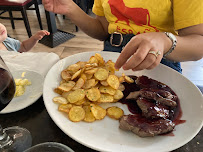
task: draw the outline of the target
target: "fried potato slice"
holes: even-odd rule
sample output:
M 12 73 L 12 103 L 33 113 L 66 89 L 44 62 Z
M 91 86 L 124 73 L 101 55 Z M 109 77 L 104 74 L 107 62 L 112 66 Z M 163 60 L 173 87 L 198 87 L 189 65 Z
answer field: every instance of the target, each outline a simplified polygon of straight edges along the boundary
M 126 76 L 124 76 L 125 82 L 130 83 L 134 83 L 134 80 L 128 76 L 124 75 Z
M 85 106 L 87 106 L 91 104 L 93 102 L 91 102 L 86 98 L 85 97 L 86 101 L 82 104 Z
M 119 82 L 121 83 L 125 82 L 125 80 L 123 76 L 122 76 L 120 77 L 119 78 Z
M 75 85 L 72 89 L 72 90 L 76 90 L 82 88 L 82 86 L 83 86 L 85 82 L 84 79 L 80 78 L 79 78 L 76 83 Z
M 99 120 L 103 119 L 106 115 L 106 110 L 100 106 L 95 104 L 90 104 L 91 111 L 94 117 L 98 120 Z
M 106 80 L 107 79 L 109 74 L 107 70 L 102 68 L 99 68 L 95 74 L 94 75 L 96 79 L 102 81 L 102 80 Z
M 90 69 L 85 71 L 84 73 L 87 74 L 91 75 L 95 74 L 98 70 L 98 68 L 92 68 Z
M 67 104 L 68 102 L 66 98 L 59 96 L 53 98 L 53 102 L 60 104 Z
M 79 71 L 75 72 L 71 78 L 71 80 L 74 80 L 76 78 L 80 75 L 82 70 L 80 69 Z
M 96 120 L 93 114 L 92 115 L 91 107 L 89 106 L 83 106 L 83 108 L 85 111 L 85 116 L 84 121 L 87 122 L 94 122 Z
M 73 65 L 69 65 L 66 70 L 70 71 L 74 73 L 80 70 L 80 65 L 76 64 L 71 64 Z
M 62 91 L 68 92 L 69 91 L 74 87 L 75 83 L 74 81 L 69 81 L 65 83 L 63 83 L 57 88 L 60 89 Z
M 71 87 L 75 86 L 75 82 L 73 81 L 67 81 L 66 84 L 67 82 L 67 86 L 71 86 Z
M 111 118 L 118 120 L 119 119 L 124 115 L 124 112 L 121 108 L 115 106 L 111 107 L 107 108 L 106 112 L 107 110 L 107 115 Z
M 115 100 L 119 100 L 123 98 L 124 95 L 122 91 L 118 90 L 116 90 L 116 92 L 113 97 Z
M 60 81 L 60 85 L 67 82 L 67 81 L 63 79 Z
M 86 74 L 86 76 L 88 80 L 92 78 L 93 76 L 93 74 Z
M 93 87 L 93 85 L 94 87 L 96 82 L 95 79 L 90 79 L 88 80 L 84 83 L 84 84 L 82 88 L 87 89 L 89 89 Z
M 76 90 L 72 92 L 67 96 L 67 100 L 71 103 L 75 103 L 80 100 L 81 100 L 85 97 L 85 93 L 84 89 L 80 89 Z
M 67 99 L 67 96 L 72 92 L 74 91 L 71 90 L 67 92 L 64 92 L 60 95 L 63 97 Z
M 91 68 L 98 67 L 98 65 L 95 61 L 95 63 L 87 63 L 85 66 L 86 68 L 93 67 Z
M 109 85 L 107 81 L 106 80 L 103 80 L 99 82 L 102 84 L 100 85 L 107 86 Z
M 60 95 L 62 95 L 63 91 L 57 88 L 56 89 L 55 87 L 54 92 Z
M 101 94 L 101 96 L 98 101 L 98 102 L 105 103 L 109 103 L 114 101 L 114 99 L 112 95 L 106 94 Z
M 69 113 L 70 109 L 72 108 L 72 104 L 62 104 L 58 106 L 58 110 L 62 112 Z
M 103 66 L 105 63 L 105 62 L 102 56 L 100 55 L 102 54 L 96 53 L 95 52 L 95 57 L 98 61 L 99 66 Z
M 110 84 L 108 85 L 115 89 L 119 89 L 118 88 L 120 84 L 118 77 L 115 75 L 109 75 L 107 79 L 107 83 Z
M 62 84 L 57 88 L 60 90 L 64 92 L 66 92 L 70 91 L 73 87 L 68 86 L 64 83 Z
M 106 93 L 112 95 L 114 95 L 116 92 L 116 90 L 109 86 L 100 86 L 99 90 L 100 90 L 101 93 Z
M 61 73 L 61 77 L 62 79 L 67 81 L 71 80 L 71 74 L 67 71 L 69 70 L 63 70 Z
M 85 71 L 88 71 L 93 69 L 95 67 L 89 67 L 85 68 Z
M 81 74 L 80 79 L 81 77 L 84 81 L 84 83 L 87 79 L 87 78 L 86 74 L 82 73 Z
M 80 62 L 75 63 L 81 67 L 78 69 L 80 69 L 84 68 L 87 63 L 88 62 L 78 61 Z
M 99 81 L 97 80 L 95 80 L 95 85 L 93 86 L 97 86 L 98 83 L 99 85 Z
M 86 92 L 86 96 L 89 100 L 94 102 L 98 100 L 99 99 L 101 95 L 99 89 L 97 88 L 90 88 L 92 89 L 88 89 Z
M 112 75 L 115 74 L 116 68 L 115 70 L 115 66 L 114 68 L 115 64 L 112 60 L 108 60 L 105 64 L 105 67 L 109 73 L 110 74 Z
M 75 105 L 79 105 L 77 106 L 82 105 L 87 101 L 87 100 L 88 99 L 84 98 L 83 99 L 78 101 L 73 104 Z
M 88 62 L 89 63 L 97 63 L 98 64 L 99 63 L 96 57 L 95 56 L 91 56 Z
M 80 106 L 73 106 L 70 110 L 68 114 L 68 116 L 71 121 L 76 122 L 82 121 L 85 117 L 85 110 Z
M 96 85 L 93 87 L 98 88 L 102 85 L 98 82 L 98 84 L 96 80 L 95 83 Z

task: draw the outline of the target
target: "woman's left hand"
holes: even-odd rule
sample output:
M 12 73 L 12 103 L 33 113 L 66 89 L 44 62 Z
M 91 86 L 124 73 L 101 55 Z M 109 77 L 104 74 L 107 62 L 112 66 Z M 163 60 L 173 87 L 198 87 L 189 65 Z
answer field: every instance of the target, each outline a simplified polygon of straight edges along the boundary
M 119 70 L 122 66 L 124 70 L 128 70 L 131 69 L 134 71 L 146 69 L 152 69 L 156 67 L 160 62 L 163 56 L 164 52 L 164 50 L 169 50 L 169 49 L 172 44 L 172 43 L 168 37 L 162 32 L 154 32 L 150 33 L 144 33 L 133 37 L 128 43 L 122 51 L 115 64 L 115 68 Z

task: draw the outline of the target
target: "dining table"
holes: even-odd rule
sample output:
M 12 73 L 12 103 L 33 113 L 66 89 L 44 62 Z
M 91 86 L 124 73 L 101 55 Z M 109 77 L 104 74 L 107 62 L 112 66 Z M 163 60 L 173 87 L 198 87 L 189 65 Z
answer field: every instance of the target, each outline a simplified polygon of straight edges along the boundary
M 44 103 L 43 96 L 41 96 L 36 102 L 29 106 L 21 110 L 15 112 L 3 114 L 0 114 L 0 124 L 1 124 L 3 128 L 14 126 L 19 126 L 27 129 L 30 131 L 32 138 L 32 146 L 42 143 L 47 142 L 57 142 L 66 145 L 76 152 L 96 152 L 96 150 L 90 148 L 76 141 L 63 132 L 55 123 L 52 119 L 47 111 L 47 110 Z M 172 151 L 173 152 L 202 152 L 203 150 L 203 129 L 201 129 L 195 137 L 190 141 L 186 144 L 179 148 Z M 203 86 L 198 86 L 201 92 L 203 93 Z M 199 82 L 203 82 L 201 81 L 194 81 L 194 83 Z
M 1 124 L 3 128 L 14 126 L 18 126 L 23 127 L 29 130 L 31 134 L 32 138 L 32 144 L 33 146 L 41 143 L 48 142 L 57 142 L 66 145 L 76 152 L 96 152 L 96 150 L 94 150 L 83 145 L 73 139 L 64 133 L 54 122 L 49 115 L 46 109 L 44 104 L 43 97 L 40 97 L 35 103 L 28 107 L 22 110 L 16 112 L 5 114 L 1 114 L 0 117 L 0 124 Z M 189 142 L 183 146 L 177 149 L 172 151 L 173 152 L 202 152 L 203 150 L 203 129 L 201 129 L 199 133 Z

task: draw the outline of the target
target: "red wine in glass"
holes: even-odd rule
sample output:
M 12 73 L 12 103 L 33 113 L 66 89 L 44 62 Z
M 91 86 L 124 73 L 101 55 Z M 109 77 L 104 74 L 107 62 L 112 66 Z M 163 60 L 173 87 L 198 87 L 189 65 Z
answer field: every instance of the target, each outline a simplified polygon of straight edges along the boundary
M 12 76 L 10 72 L 5 69 L 1 68 L 0 69 L 0 111 L 6 107 L 13 98 L 13 97 L 15 93 L 15 83 Z
M 32 138 L 30 133 L 27 129 L 16 126 L 12 127 L 2 128 L 1 123 L 0 126 L 0 152 L 22 152 L 30 147 L 31 147 L 32 142 Z M 3 60 L 0 55 L 0 112 L 8 105 L 13 98 L 15 93 L 15 83 L 13 77 L 4 61 Z

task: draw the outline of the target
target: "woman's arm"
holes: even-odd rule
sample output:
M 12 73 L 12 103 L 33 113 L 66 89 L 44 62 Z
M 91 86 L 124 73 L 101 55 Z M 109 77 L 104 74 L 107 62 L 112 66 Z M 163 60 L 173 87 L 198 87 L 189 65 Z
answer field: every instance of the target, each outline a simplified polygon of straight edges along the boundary
M 94 38 L 101 40 L 105 40 L 108 36 L 108 23 L 105 17 L 103 16 L 96 16 L 96 18 L 94 18 L 88 15 L 82 10 L 78 7 L 75 3 L 73 7 L 71 7 L 70 12 L 65 15 L 72 20 L 72 22 L 76 25 L 84 32 L 88 35 Z
M 71 0 L 42 0 L 43 4 L 46 10 L 49 11 L 56 13 L 65 15 L 76 25 L 83 31 L 88 35 L 94 38 L 101 40 L 105 40 L 108 36 L 108 23 L 105 17 L 97 16 L 94 18 L 86 14 L 76 3 Z
M 203 56 L 203 24 L 198 24 L 200 25 L 197 25 L 182 29 L 177 32 L 179 32 L 179 36 L 176 37 L 178 42 L 176 47 L 175 49 L 167 58 L 174 61 L 181 61 L 179 62 L 186 61 L 195 61 L 201 59 Z

